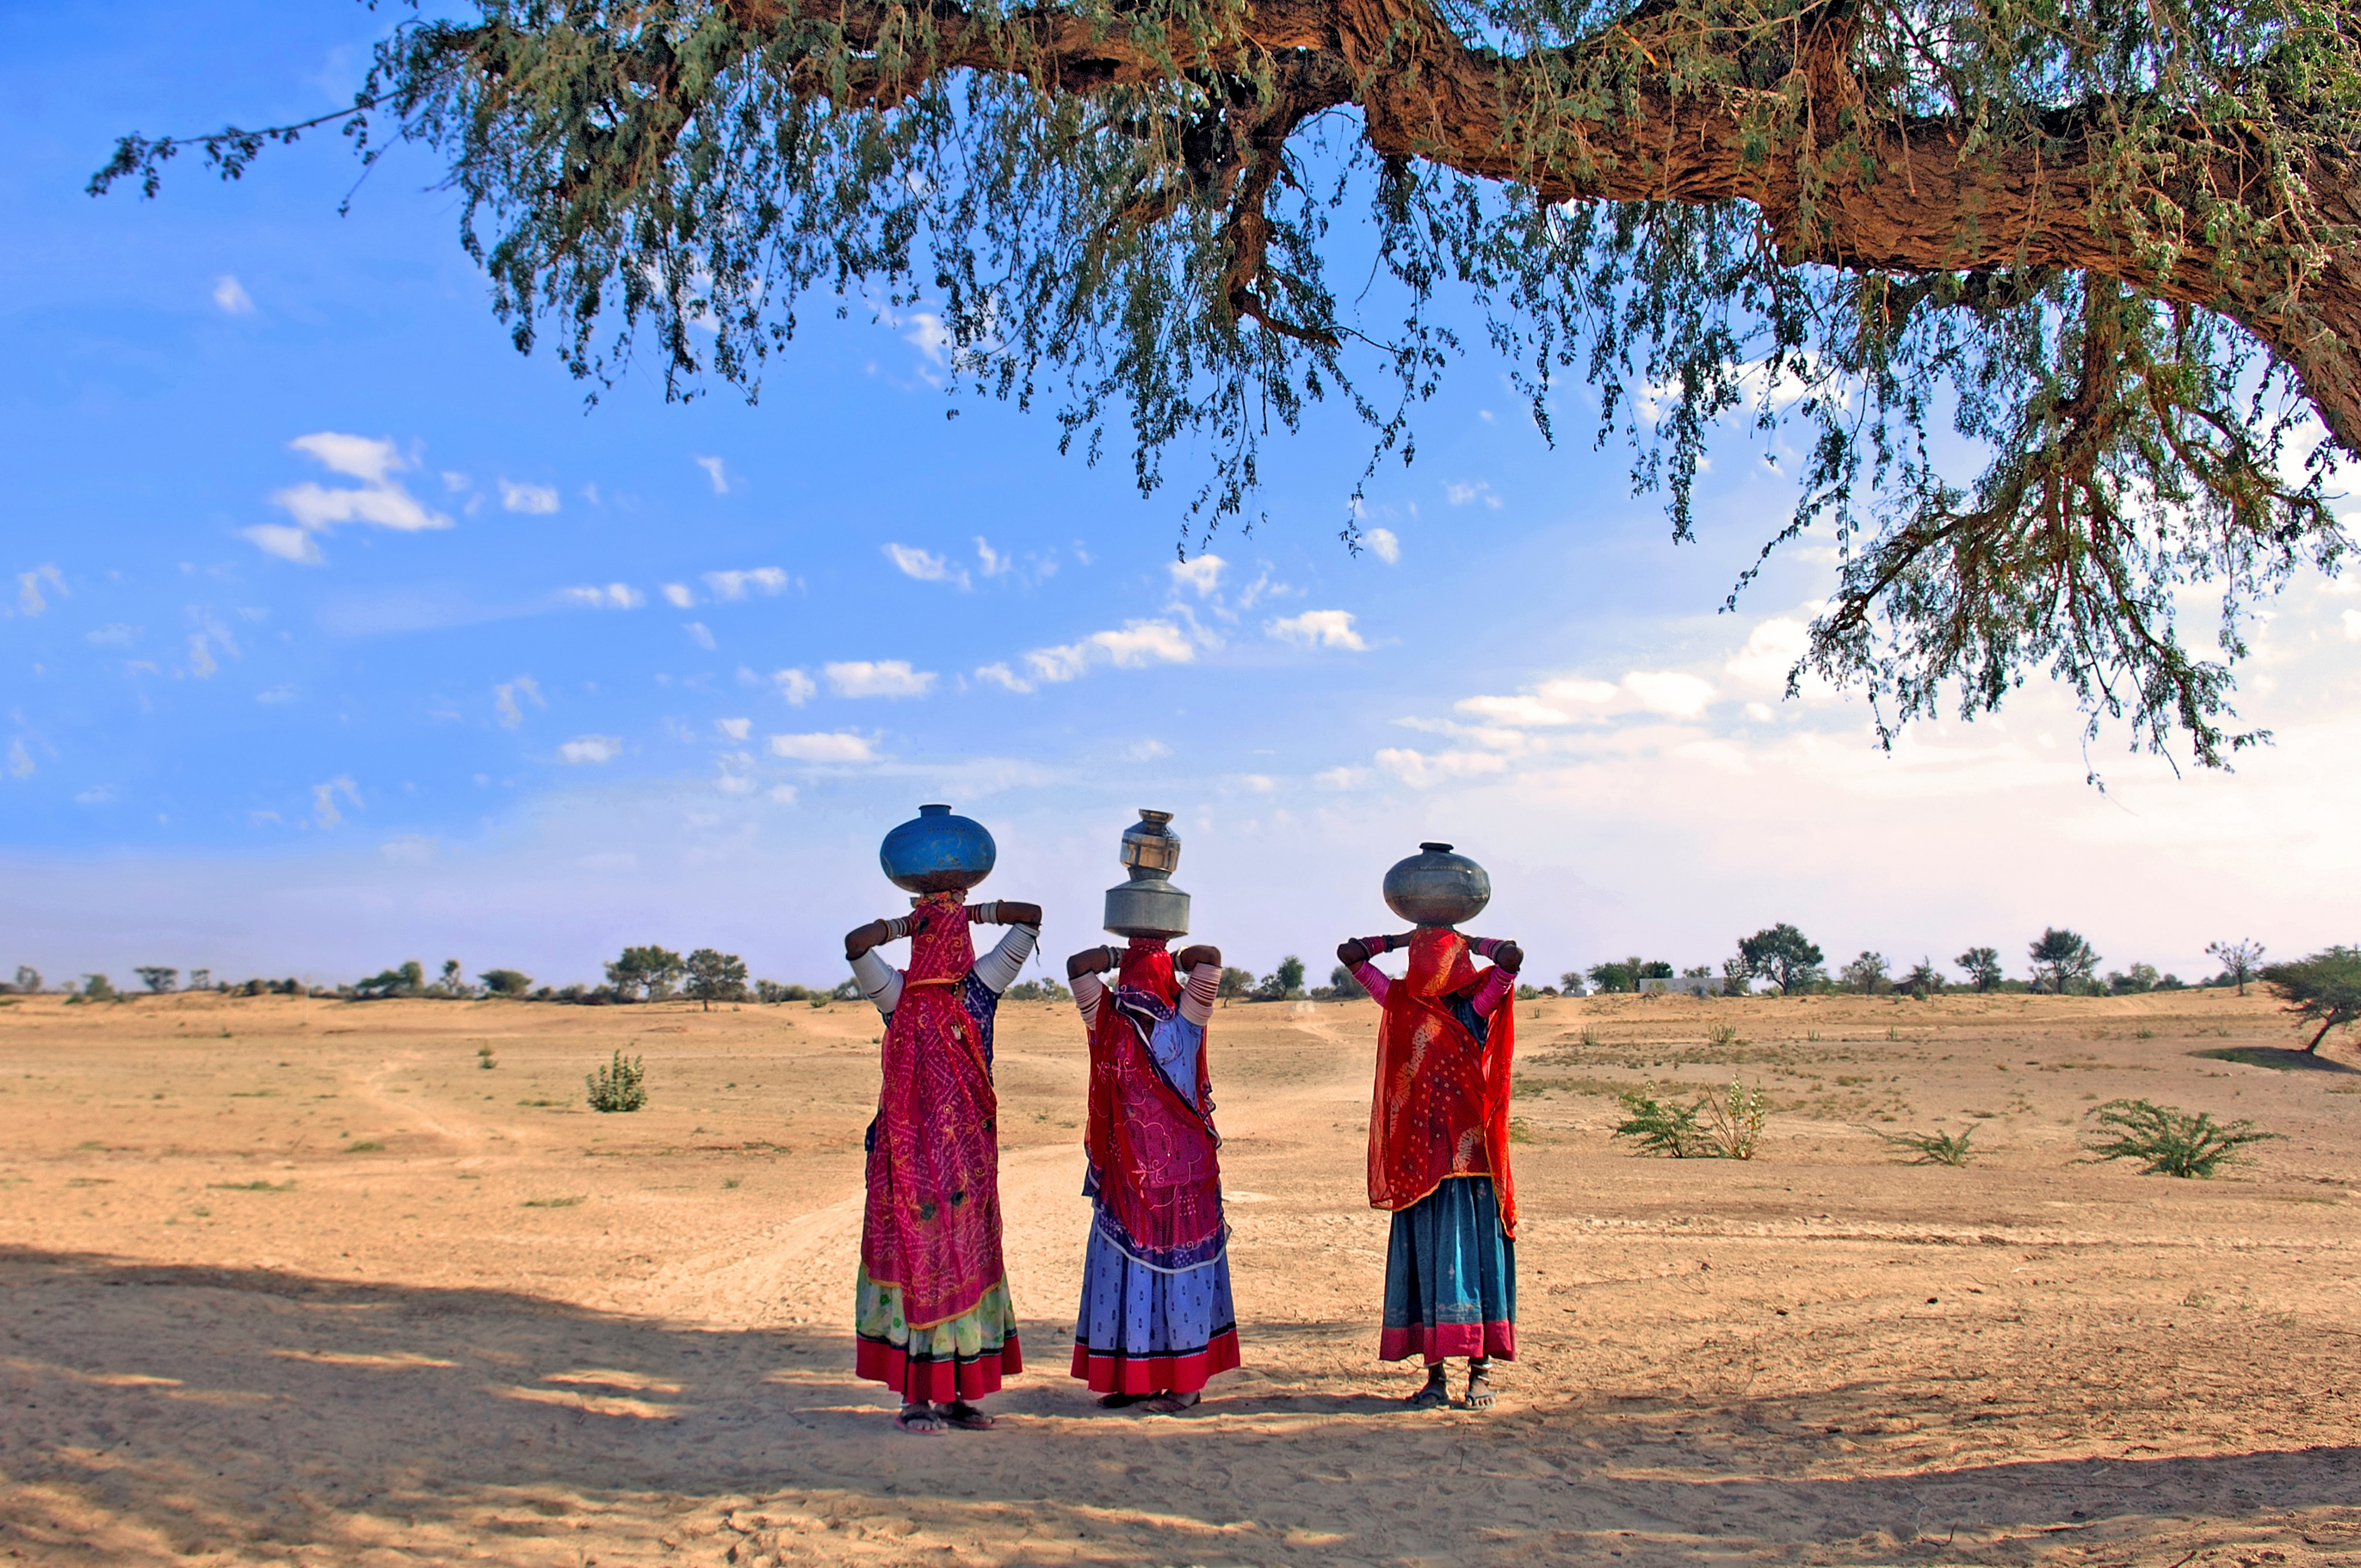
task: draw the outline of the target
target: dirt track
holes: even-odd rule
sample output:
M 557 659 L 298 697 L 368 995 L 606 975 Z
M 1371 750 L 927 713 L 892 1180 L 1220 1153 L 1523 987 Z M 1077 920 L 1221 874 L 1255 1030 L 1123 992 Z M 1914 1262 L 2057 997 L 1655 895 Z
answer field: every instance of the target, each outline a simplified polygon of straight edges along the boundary
M 1367 1004 L 1224 1008 L 1212 1037 L 1246 1365 L 1181 1420 L 1103 1415 L 1062 1372 L 1081 1255 L 1081 1034 L 1069 1008 L 1010 1004 L 999 1044 L 1009 1257 L 1031 1370 L 996 1401 L 998 1431 L 921 1441 L 890 1431 L 884 1392 L 850 1379 L 849 1300 L 877 1021 L 856 1006 L 694 1009 L 177 998 L 71 1009 L 46 997 L 0 1008 L 0 1551 L 37 1562 L 1144 1563 L 1627 1562 L 2244 1563 L 2361 1561 L 2361 1072 L 2341 1041 L 2327 1070 L 2283 1071 L 2191 1054 L 2290 1043 L 2267 1002 L 2191 992 L 2114 1001 L 1546 1002 L 1520 1011 L 1521 1355 L 1491 1415 L 1396 1411 L 1408 1376 L 1372 1360 L 1385 1225 L 1360 1192 L 1372 1015 Z M 2224 1179 L 2188 1183 L 2072 1162 L 2084 1113 L 2120 1095 L 2246 1117 L 2288 1136 Z M 1728 1081 L 1762 1081 L 1778 1108 L 1759 1161 L 1634 1159 L 1609 1141 L 1619 1083 Z M 590 1114 L 580 1078 L 618 1046 L 647 1057 L 653 1103 L 636 1116 Z M 1870 1131 L 1975 1126 L 1982 1157 L 1967 1169 L 1900 1167 Z

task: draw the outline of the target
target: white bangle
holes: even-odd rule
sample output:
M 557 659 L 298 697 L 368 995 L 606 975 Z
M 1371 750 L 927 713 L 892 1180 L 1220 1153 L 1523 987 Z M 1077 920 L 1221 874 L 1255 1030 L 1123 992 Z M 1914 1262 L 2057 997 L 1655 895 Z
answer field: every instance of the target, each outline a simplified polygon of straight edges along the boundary
M 998 924 L 998 900 L 991 900 L 971 906 L 972 919 L 976 924 Z

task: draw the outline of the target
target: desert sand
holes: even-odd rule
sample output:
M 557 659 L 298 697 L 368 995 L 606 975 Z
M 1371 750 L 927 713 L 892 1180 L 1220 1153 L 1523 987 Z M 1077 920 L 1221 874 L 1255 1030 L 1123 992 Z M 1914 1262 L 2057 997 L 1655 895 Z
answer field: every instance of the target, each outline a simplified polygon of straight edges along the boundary
M 998 1042 L 1008 1256 L 1029 1370 L 993 1401 L 998 1430 L 918 1439 L 891 1430 L 891 1396 L 851 1378 L 849 1317 L 878 1020 L 858 1003 L 716 1009 L 179 996 L 89 1007 L 25 997 L 0 1011 L 0 1553 L 31 1563 L 1060 1564 L 1872 1563 L 2268 1563 L 2361 1561 L 2361 1070 L 2341 1036 L 2305 1071 L 2197 1055 L 2297 1043 L 2268 1001 L 2212 990 L 2117 999 L 1549 1000 L 1520 1007 L 1521 1351 L 1491 1413 L 1400 1411 L 1416 1374 L 1374 1361 L 1386 1218 L 1367 1209 L 1362 1169 L 1375 1011 L 1367 1003 L 1225 1006 L 1211 1036 L 1246 1365 L 1183 1418 L 1102 1413 L 1064 1371 L 1087 1212 L 1080 1195 L 1083 1042 L 1070 1006 L 1008 1003 Z M 2087 1111 L 2121 1095 L 2246 1118 L 2286 1136 L 2210 1182 L 2075 1162 Z M 1620 1085 L 1727 1082 L 1761 1080 L 1776 1107 L 1758 1160 L 1638 1158 L 1610 1138 Z M 628 1116 L 587 1110 L 582 1076 L 618 1047 L 645 1057 L 652 1103 Z M 1966 1169 L 1905 1166 L 1872 1132 L 1973 1128 L 1980 1157 Z

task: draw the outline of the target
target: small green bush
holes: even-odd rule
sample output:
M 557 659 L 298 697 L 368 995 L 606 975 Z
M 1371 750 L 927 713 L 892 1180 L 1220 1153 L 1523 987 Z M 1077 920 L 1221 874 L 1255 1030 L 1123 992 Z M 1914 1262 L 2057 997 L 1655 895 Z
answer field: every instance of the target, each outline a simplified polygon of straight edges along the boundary
M 1633 1138 L 1642 1153 L 1661 1155 L 1675 1158 L 1712 1157 L 1711 1146 L 1698 1122 L 1698 1107 L 1664 1103 L 1653 1096 L 1653 1082 L 1639 1090 L 1625 1091 L 1617 1096 L 1626 1117 L 1615 1129 L 1613 1136 Z
M 1913 1133 L 1890 1134 L 1866 1128 L 1892 1146 L 1912 1152 L 1915 1157 L 1905 1162 L 1914 1165 L 1939 1165 L 1957 1168 L 1968 1166 L 1974 1155 L 1971 1146 L 1974 1130 L 1971 1127 L 1958 1134 L 1939 1133 L 1924 1134 Z
M 643 1108 L 647 1102 L 642 1058 L 635 1057 L 627 1062 L 618 1048 L 609 1066 L 602 1067 L 586 1077 L 590 1108 L 601 1113 L 631 1113 Z
M 2224 1164 L 2239 1163 L 2238 1149 L 2244 1146 L 2283 1136 L 2254 1129 L 2252 1123 L 2244 1119 L 2225 1124 L 2215 1124 L 2207 1112 L 2190 1113 L 2174 1107 L 2160 1107 L 2144 1100 L 2117 1100 L 2100 1105 L 2089 1113 L 2099 1124 L 2085 1135 L 2084 1146 L 2093 1164 L 2126 1158 L 2143 1161 L 2142 1173 L 2187 1178 L 2210 1178 Z

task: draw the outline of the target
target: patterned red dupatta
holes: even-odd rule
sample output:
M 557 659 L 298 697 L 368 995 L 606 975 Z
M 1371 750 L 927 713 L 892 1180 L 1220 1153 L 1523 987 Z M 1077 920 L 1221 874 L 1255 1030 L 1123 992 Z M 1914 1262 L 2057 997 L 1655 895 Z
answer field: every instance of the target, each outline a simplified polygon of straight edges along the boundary
M 1219 1141 L 1211 1120 L 1210 1080 L 1203 1050 L 1199 1052 L 1191 1094 L 1180 1093 L 1155 1064 L 1148 1037 L 1177 1007 L 1181 987 L 1161 939 L 1135 938 L 1123 955 L 1116 976 L 1096 1014 L 1090 1042 L 1092 1068 L 1086 1143 L 1094 1195 L 1121 1229 L 1126 1250 L 1159 1267 L 1188 1267 L 1223 1239 L 1216 1156 Z
M 1503 1234 L 1514 1239 L 1517 1213 L 1508 1138 L 1514 1043 L 1513 994 L 1488 1019 L 1487 1037 L 1480 1042 L 1451 1005 L 1481 983 L 1465 938 L 1449 927 L 1422 927 L 1411 938 L 1409 973 L 1388 989 L 1378 1028 L 1378 1067 L 1371 1113 L 1367 1176 L 1370 1202 L 1377 1209 L 1398 1211 L 1412 1207 L 1451 1178 L 1488 1174 L 1493 1179 Z
M 967 981 L 975 962 L 963 893 L 950 892 L 922 898 L 911 915 L 912 952 L 903 992 L 882 1038 L 882 1088 L 870 1152 L 862 1257 L 873 1282 L 901 1288 L 907 1326 L 919 1330 L 971 1311 L 1004 1275 L 997 1185 L 996 1099 L 980 1026 L 968 1003 Z

